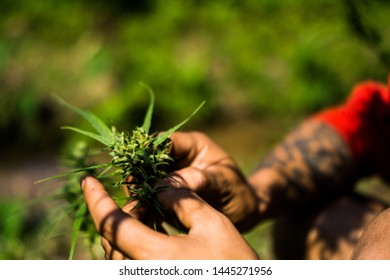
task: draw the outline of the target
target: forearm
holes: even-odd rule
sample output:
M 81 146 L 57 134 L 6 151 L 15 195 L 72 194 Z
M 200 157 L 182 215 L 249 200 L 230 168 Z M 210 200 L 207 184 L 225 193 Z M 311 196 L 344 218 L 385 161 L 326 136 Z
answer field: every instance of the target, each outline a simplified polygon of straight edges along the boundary
M 255 172 L 249 177 L 249 181 L 259 199 L 258 212 L 260 219 L 264 219 L 277 215 L 304 205 L 308 203 L 317 197 L 333 193 L 342 192 L 354 179 L 354 168 L 351 154 L 347 145 L 339 135 L 333 129 L 322 123 L 314 120 L 308 120 L 302 124 L 294 131 L 287 135 L 285 139 L 275 147 L 259 166 Z

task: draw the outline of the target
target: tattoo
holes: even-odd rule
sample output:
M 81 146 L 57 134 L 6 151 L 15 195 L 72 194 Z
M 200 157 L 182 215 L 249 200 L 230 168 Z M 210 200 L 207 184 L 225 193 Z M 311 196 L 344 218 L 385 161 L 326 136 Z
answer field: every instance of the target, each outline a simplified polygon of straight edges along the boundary
M 351 181 L 352 175 L 352 159 L 351 154 L 347 145 L 340 136 L 330 127 L 322 123 L 315 121 L 307 121 L 290 134 L 279 144 L 272 151 L 261 164 L 255 174 L 262 182 L 271 182 L 266 186 L 257 186 L 262 194 L 268 196 L 266 200 L 273 204 L 281 206 L 285 203 L 288 205 L 295 202 L 304 203 L 310 201 L 315 195 L 321 195 L 341 190 L 341 186 Z M 273 174 L 275 180 L 265 180 L 260 177 Z M 279 202 L 274 203 L 274 199 Z

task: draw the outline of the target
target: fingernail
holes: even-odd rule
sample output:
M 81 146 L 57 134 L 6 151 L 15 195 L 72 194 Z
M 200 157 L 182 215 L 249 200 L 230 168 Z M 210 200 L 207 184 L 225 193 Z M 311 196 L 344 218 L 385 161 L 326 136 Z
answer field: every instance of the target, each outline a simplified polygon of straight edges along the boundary
M 86 178 L 92 176 L 88 174 L 83 175 L 80 179 L 80 186 L 82 190 L 84 190 Z

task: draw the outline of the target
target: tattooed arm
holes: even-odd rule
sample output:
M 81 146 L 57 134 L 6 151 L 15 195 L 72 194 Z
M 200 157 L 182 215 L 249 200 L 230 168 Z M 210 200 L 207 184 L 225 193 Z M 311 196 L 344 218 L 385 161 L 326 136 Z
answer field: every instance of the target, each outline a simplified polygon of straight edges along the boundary
M 348 147 L 341 137 L 330 127 L 318 121 L 308 120 L 302 124 L 294 131 L 288 135 L 281 143 L 276 146 L 260 165 L 256 171 L 250 176 L 249 181 L 259 199 L 258 206 L 258 212 L 261 219 L 271 217 L 307 204 L 317 197 L 335 194 L 345 191 L 343 187 L 354 178 L 353 171 L 352 158 Z
M 225 214 L 242 231 L 248 230 L 262 220 L 291 210 L 312 201 L 316 197 L 342 191 L 341 185 L 351 178 L 352 163 L 350 154 L 346 145 L 336 132 L 321 123 L 312 120 L 303 123 L 297 130 L 291 133 L 278 145 L 274 149 L 249 179 L 245 177 L 238 166 L 230 156 L 203 133 L 176 133 L 172 135 L 173 144 L 172 155 L 175 160 L 175 164 L 169 184 L 178 187 L 186 187 L 196 192 L 218 210 Z

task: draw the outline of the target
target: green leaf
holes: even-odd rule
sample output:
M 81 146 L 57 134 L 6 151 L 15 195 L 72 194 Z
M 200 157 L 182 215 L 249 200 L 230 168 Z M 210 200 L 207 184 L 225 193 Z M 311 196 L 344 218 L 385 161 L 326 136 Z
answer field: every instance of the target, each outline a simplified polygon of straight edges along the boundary
M 145 131 L 148 134 L 150 130 L 152 118 L 152 114 L 153 114 L 155 98 L 154 97 L 154 93 L 152 89 L 147 86 L 143 84 L 141 84 L 142 86 L 146 88 L 150 96 L 150 101 L 147 112 L 145 116 L 144 121 L 142 127 Z
M 60 178 L 65 177 L 71 174 L 85 171 L 97 169 L 103 168 L 107 168 L 111 166 L 110 163 L 105 163 L 107 164 L 100 164 L 87 167 L 84 167 L 79 169 L 73 170 L 67 173 L 60 174 L 42 179 L 35 182 L 33 183 L 36 184 L 41 183 L 49 180 L 56 179 Z
M 111 131 L 109 127 L 99 118 L 95 115 L 90 112 L 83 110 L 80 109 L 68 103 L 57 95 L 54 95 L 54 98 L 62 105 L 79 114 L 92 125 L 95 129 L 102 137 L 109 138 L 111 137 Z
M 74 221 L 73 226 L 72 238 L 70 251 L 69 256 L 69 260 L 72 260 L 73 258 L 74 253 L 79 232 L 86 213 L 87 213 L 87 208 L 85 203 L 82 203 L 77 210 Z
M 111 164 L 107 164 L 108 166 L 96 177 L 98 178 L 102 178 L 112 167 L 112 165 Z
M 205 101 L 203 101 L 192 114 L 183 121 L 170 129 L 167 131 L 157 136 L 153 143 L 156 147 L 157 146 L 164 142 L 170 135 L 181 127 L 189 121 L 202 107 L 205 103 Z
M 112 139 L 111 135 L 109 136 L 101 135 L 73 127 L 67 126 L 63 126 L 62 129 L 66 129 L 74 131 L 89 137 L 94 139 L 98 141 L 107 146 L 110 146 L 111 144 Z

